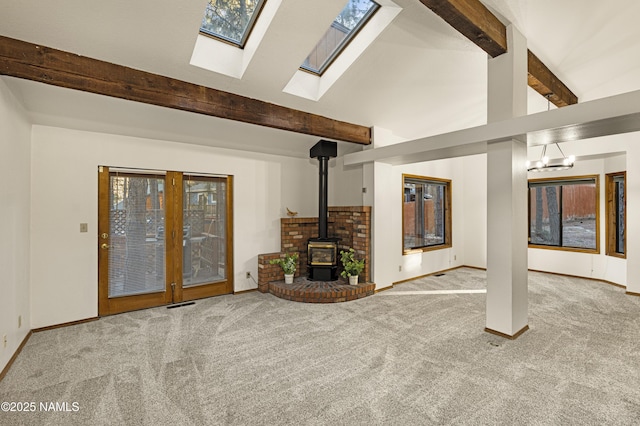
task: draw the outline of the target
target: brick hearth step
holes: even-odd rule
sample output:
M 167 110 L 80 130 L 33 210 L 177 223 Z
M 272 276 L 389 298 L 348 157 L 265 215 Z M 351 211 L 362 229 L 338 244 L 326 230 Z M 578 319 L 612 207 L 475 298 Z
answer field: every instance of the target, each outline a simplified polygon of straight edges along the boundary
M 284 281 L 274 281 L 269 283 L 269 292 L 275 296 L 284 299 L 298 302 L 311 303 L 334 303 L 350 301 L 373 295 L 375 290 L 375 283 L 367 283 L 355 285 L 349 285 L 347 281 L 343 279 L 335 281 L 311 281 L 304 277 L 299 277 L 295 279 L 293 284 L 285 284 Z

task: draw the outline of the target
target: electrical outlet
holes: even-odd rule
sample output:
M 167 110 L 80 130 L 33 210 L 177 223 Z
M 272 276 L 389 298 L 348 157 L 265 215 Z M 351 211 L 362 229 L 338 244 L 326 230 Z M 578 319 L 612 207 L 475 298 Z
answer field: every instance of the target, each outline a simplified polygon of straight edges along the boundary
M 247 279 L 251 278 L 251 272 L 246 272 L 246 277 Z
M 7 346 L 7 337 L 5 334 L 3 337 L 3 348 L 6 348 Z
M 80 231 L 81 233 L 85 233 L 88 232 L 88 224 L 86 223 L 80 223 Z
M 22 322 L 21 314 L 20 316 L 19 314 L 18 321 L 18 328 L 21 328 Z
M 457 256 L 455 254 L 454 257 L 454 261 L 457 260 Z
M 402 272 L 402 265 L 399 265 L 399 272 Z

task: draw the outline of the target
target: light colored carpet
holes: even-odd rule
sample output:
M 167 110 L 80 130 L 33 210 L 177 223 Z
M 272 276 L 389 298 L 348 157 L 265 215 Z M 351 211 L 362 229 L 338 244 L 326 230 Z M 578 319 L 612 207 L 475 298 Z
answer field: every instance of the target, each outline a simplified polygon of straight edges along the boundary
M 484 332 L 485 295 L 481 293 L 436 294 L 420 293 L 429 290 L 484 289 L 486 272 L 463 267 L 440 277 L 426 277 L 358 301 L 326 305 L 294 303 L 256 292 L 201 300 L 194 305 L 175 309 L 157 308 L 103 318 L 98 321 L 34 334 L 0 385 L 0 401 L 78 402 L 78 412 L 0 413 L 1 425 L 281 425 L 388 425 L 468 424 L 473 425 L 640 425 L 640 298 L 625 295 L 623 289 L 597 282 L 530 272 L 530 329 L 514 342 Z

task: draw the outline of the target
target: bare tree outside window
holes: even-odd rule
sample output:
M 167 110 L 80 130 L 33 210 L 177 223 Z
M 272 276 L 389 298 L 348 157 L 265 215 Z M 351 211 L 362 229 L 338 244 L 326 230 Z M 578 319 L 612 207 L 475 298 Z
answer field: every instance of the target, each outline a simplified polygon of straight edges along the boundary
M 368 13 L 371 9 L 376 7 L 376 3 L 370 0 L 350 0 L 337 17 L 336 16 L 335 22 L 342 25 L 352 31 Z
M 242 47 L 246 40 L 252 26 L 265 0 L 209 0 L 206 7 L 205 12 L 201 26 L 201 32 L 232 42 Z
M 546 196 L 547 194 L 548 216 L 550 232 L 548 236 L 550 245 L 560 245 L 560 215 L 558 199 L 558 193 L 555 186 L 549 186 L 545 188 Z

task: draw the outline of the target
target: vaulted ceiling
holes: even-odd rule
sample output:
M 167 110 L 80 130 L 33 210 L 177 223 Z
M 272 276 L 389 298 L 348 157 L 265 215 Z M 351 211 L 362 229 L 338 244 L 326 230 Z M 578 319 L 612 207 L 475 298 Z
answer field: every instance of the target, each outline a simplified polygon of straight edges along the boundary
M 241 80 L 189 65 L 206 1 L 151 0 L 121 1 L 69 0 L 58 2 L 0 0 L 0 35 L 42 45 L 320 115 L 366 126 L 380 126 L 403 138 L 411 139 L 486 123 L 486 54 L 417 0 L 393 0 L 404 9 L 319 101 L 300 98 L 281 91 L 341 8 L 346 0 L 283 0 L 258 49 Z M 635 21 L 640 14 L 640 3 L 636 0 L 565 0 L 481 0 L 504 23 L 513 22 L 527 38 L 530 49 L 583 101 L 640 89 L 640 27 Z M 22 102 L 35 123 L 263 152 L 304 157 L 319 138 L 71 90 L 8 77 L 2 77 Z M 530 113 L 546 109 L 546 100 L 530 89 Z M 358 151 L 362 146 L 340 143 L 340 153 Z

